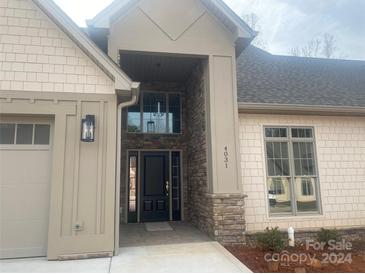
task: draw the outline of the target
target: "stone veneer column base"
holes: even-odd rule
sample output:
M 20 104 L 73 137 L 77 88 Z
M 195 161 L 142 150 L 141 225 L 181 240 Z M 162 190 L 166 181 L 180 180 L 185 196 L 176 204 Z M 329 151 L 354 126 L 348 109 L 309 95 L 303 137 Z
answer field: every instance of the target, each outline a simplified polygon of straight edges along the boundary
M 209 213 L 206 217 L 206 229 L 210 237 L 223 244 L 246 244 L 245 229 L 245 219 L 244 200 L 247 196 L 243 194 L 206 194 L 206 203 Z

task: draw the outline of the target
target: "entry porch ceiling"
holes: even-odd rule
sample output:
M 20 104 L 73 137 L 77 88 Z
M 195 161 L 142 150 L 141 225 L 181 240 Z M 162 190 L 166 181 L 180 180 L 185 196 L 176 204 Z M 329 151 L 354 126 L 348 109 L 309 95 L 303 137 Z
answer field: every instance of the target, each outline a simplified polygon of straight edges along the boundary
M 199 63 L 203 59 L 198 57 L 165 55 L 151 54 L 142 53 L 120 52 L 120 64 L 123 71 L 135 81 L 142 82 L 186 82 L 191 75 L 193 70 Z

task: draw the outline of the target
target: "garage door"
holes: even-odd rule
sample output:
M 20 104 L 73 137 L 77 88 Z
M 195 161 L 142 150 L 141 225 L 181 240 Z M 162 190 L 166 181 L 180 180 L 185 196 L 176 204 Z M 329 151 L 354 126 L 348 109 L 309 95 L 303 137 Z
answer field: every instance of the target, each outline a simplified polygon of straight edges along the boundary
M 37 256 L 45 256 L 47 243 L 50 187 L 51 153 L 51 133 L 52 125 L 50 121 L 46 119 L 12 118 L 0 120 L 0 258 L 32 257 Z

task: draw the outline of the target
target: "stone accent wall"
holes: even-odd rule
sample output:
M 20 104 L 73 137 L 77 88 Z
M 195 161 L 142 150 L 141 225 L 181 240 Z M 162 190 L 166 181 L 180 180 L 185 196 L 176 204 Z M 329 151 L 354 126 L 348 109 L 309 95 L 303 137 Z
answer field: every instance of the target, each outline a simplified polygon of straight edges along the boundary
M 268 115 L 240 114 L 240 123 L 241 157 L 243 191 L 249 196 L 246 200 L 246 213 L 247 231 L 252 233 L 262 231 L 267 227 L 278 227 L 284 230 L 291 226 L 298 230 L 309 230 L 318 229 L 322 227 L 343 229 L 350 228 L 365 228 L 365 117 L 334 117 L 316 116 Z M 319 181 L 322 210 L 322 214 L 306 216 L 276 217 L 268 217 L 268 211 L 266 185 L 266 166 L 264 148 L 263 129 L 264 125 L 286 126 L 303 126 L 314 127 L 318 167 Z
M 246 196 L 242 194 L 208 194 L 205 201 L 208 209 L 207 224 L 209 224 L 208 233 L 213 239 L 225 244 L 241 244 L 246 242 L 245 234 L 245 221 L 244 200 Z
M 206 121 L 205 90 L 203 65 L 201 64 L 196 67 L 188 81 L 187 88 L 187 101 L 186 105 L 187 109 L 187 139 L 188 171 L 187 169 L 188 177 L 187 188 L 188 196 L 187 201 L 190 220 L 193 224 L 203 231 L 207 231 L 207 222 L 209 214 L 207 211 L 205 197 L 208 192 L 207 173 L 207 154 L 206 131 Z
M 0 0 L 0 63 L 1 67 L 0 74 L 0 90 L 12 91 L 63 92 L 92 93 L 115 94 L 113 81 L 78 47 L 45 15 L 29 0 Z

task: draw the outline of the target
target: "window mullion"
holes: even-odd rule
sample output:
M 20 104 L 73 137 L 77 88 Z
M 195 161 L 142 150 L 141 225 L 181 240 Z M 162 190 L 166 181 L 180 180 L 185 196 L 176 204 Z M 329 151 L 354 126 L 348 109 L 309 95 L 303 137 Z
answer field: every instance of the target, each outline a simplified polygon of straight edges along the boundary
M 32 131 L 32 143 L 34 146 L 35 129 L 35 124 L 33 124 Z
M 294 157 L 293 142 L 290 135 L 289 139 L 290 138 L 288 142 L 289 150 L 289 157 L 290 175 L 290 179 L 291 199 L 292 211 L 294 215 L 297 215 L 296 194 L 295 196 L 295 166 Z M 290 131 L 291 131 L 290 127 L 289 130 Z

